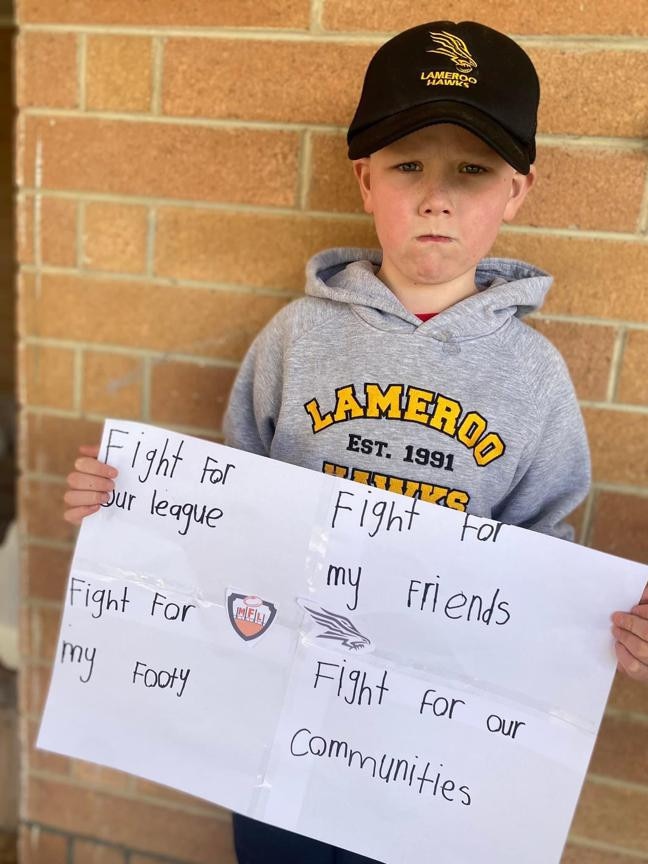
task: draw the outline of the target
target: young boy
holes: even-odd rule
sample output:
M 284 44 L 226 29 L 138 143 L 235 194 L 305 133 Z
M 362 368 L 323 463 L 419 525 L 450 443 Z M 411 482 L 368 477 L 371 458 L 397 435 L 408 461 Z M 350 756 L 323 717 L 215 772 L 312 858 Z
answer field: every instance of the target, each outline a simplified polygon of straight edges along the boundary
M 536 71 L 523 49 L 504 35 L 477 23 L 440 21 L 406 30 L 381 47 L 368 66 L 360 101 L 348 133 L 349 152 L 366 211 L 372 214 L 382 250 L 334 249 L 317 254 L 307 265 L 306 297 L 283 309 L 258 337 L 245 358 L 232 392 L 225 422 L 226 443 L 245 450 L 563 538 L 572 537 L 564 518 L 585 498 L 590 482 L 588 449 L 581 416 L 565 365 L 554 347 L 519 319 L 540 305 L 552 279 L 532 265 L 504 259 L 485 259 L 502 222 L 513 220 L 535 180 L 535 134 L 539 87 Z M 240 864 L 361 862 L 369 859 L 235 815 L 236 846 Z M 69 480 L 67 520 L 75 522 L 97 509 L 101 494 L 111 488 L 110 469 L 95 460 L 96 450 L 85 448 Z M 619 665 L 636 678 L 648 680 L 648 592 L 630 615 L 614 615 Z

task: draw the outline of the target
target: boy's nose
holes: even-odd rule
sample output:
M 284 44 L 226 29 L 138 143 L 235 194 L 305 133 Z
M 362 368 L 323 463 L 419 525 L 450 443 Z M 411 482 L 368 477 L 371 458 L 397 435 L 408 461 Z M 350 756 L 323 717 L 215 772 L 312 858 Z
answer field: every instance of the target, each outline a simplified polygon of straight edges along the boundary
M 447 185 L 440 179 L 438 180 L 431 180 L 425 187 L 419 206 L 419 213 L 422 215 L 433 215 L 437 214 L 450 213 L 452 209 L 451 198 Z

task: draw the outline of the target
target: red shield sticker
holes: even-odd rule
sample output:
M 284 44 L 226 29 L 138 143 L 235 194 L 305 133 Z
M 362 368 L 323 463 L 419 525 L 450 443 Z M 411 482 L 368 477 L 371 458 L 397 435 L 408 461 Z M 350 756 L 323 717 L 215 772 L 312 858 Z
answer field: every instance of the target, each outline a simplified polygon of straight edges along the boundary
M 229 619 L 236 633 L 245 641 L 250 641 L 259 637 L 268 630 L 276 615 L 276 609 L 275 605 L 257 596 L 237 593 L 228 590 L 227 599 L 227 607 Z

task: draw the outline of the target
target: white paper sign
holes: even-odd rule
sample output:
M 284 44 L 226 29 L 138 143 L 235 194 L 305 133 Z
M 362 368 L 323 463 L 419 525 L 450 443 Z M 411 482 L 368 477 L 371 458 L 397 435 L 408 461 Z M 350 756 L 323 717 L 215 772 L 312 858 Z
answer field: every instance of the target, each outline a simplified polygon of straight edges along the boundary
M 82 525 L 72 565 L 52 683 L 38 742 L 42 748 L 120 769 L 191 793 L 256 818 L 392 864 L 432 859 L 438 864 L 551 864 L 559 861 L 615 669 L 609 613 L 635 604 L 648 578 L 648 568 L 569 543 L 145 425 L 108 420 L 99 456 L 121 471 L 110 504 Z

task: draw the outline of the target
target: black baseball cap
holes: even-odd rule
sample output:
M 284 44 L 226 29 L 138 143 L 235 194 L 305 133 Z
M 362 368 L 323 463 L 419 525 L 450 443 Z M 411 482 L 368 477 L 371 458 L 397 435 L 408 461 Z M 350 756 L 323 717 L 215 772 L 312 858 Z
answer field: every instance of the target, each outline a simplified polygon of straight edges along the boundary
M 349 159 L 356 159 L 366 156 L 421 128 L 438 123 L 452 123 L 462 126 L 482 139 L 519 172 L 527 174 L 535 158 L 535 138 L 540 87 L 537 74 L 529 57 L 519 45 L 504 34 L 476 22 L 435 21 L 417 26 L 400 33 L 380 47 L 368 65 L 360 100 L 347 134 Z

